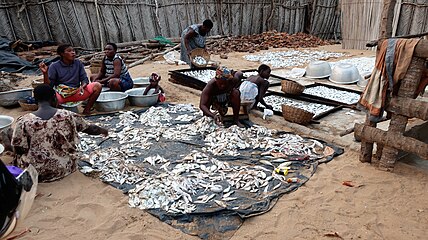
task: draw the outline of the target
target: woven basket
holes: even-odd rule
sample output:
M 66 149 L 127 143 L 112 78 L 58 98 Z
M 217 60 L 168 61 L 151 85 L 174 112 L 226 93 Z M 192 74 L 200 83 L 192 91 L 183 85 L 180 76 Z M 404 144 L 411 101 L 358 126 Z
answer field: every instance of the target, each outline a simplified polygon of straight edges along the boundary
M 284 104 L 283 106 L 282 104 L 282 114 L 285 120 L 296 123 L 306 125 L 304 124 L 308 124 L 311 121 L 314 114 L 305 110 Z
M 21 107 L 24 111 L 36 111 L 38 109 L 38 105 L 36 104 L 29 104 L 24 101 L 26 100 L 19 100 L 18 102 Z
M 302 85 L 296 82 L 288 80 L 282 80 L 281 83 L 281 90 L 285 93 L 295 95 L 299 95 L 304 91 L 305 87 Z
M 99 60 L 95 61 L 92 61 L 90 65 L 90 70 L 92 74 L 95 74 L 99 73 L 99 72 L 101 68 L 101 61 Z
M 205 49 L 201 48 L 196 48 L 190 52 L 190 56 L 192 64 L 196 66 L 197 67 L 206 67 L 210 59 L 210 55 Z M 194 59 L 196 56 L 200 56 L 204 58 L 206 60 L 206 64 L 199 64 L 194 61 Z
M 44 84 L 43 80 L 33 80 L 31 85 L 32 85 L 33 88 L 35 88 L 40 85 Z

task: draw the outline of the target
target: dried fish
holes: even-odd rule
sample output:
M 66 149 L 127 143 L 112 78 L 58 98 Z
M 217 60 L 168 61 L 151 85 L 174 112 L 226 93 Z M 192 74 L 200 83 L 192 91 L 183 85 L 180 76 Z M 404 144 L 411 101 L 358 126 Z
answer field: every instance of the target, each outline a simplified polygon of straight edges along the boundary
M 353 104 L 357 103 L 360 97 L 360 94 L 348 91 L 336 89 L 337 88 L 322 86 L 316 86 L 314 87 L 310 87 L 305 89 L 303 93 L 328 99 L 343 103 L 349 104 Z
M 290 67 L 301 66 L 312 61 L 332 58 L 336 58 L 341 57 L 346 55 L 342 53 L 338 53 L 323 51 L 305 50 L 301 51 L 297 50 L 289 50 L 291 51 L 270 52 L 270 51 L 255 55 L 245 55 L 244 58 L 249 61 L 255 61 L 272 66 L 274 68 L 283 68 Z
M 196 64 L 201 65 L 205 65 L 207 64 L 207 60 L 202 56 L 196 56 L 193 58 L 193 62 Z
M 202 70 L 186 71 L 182 73 L 188 76 L 192 77 L 204 82 L 208 82 L 215 77 L 215 70 L 209 69 L 205 70 Z
M 334 107 L 335 106 L 330 106 L 323 104 L 308 102 L 300 100 L 292 99 L 280 96 L 273 95 L 269 95 L 269 96 L 264 97 L 264 101 L 268 104 L 272 106 L 275 111 L 282 112 L 282 105 L 284 104 L 290 106 L 296 107 L 310 112 L 317 116 L 320 114 L 333 109 Z M 259 103 L 258 107 L 262 107 L 264 106 Z

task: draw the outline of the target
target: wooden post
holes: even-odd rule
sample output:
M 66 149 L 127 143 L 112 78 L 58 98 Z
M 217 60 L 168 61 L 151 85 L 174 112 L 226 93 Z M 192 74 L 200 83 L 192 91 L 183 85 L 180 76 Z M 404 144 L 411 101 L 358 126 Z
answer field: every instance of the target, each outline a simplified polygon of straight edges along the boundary
M 372 160 L 373 144 L 373 142 L 369 142 L 363 139 L 361 139 L 361 149 L 360 158 L 359 158 L 361 162 L 369 162 L 369 164 Z M 369 115 L 367 114 L 366 118 L 365 125 L 372 127 L 376 127 L 377 123 L 369 121 Z M 359 136 L 357 136 L 356 131 L 354 135 L 357 140 L 359 139 Z
M 413 57 L 409 67 L 406 74 L 401 82 L 400 88 L 398 92 L 398 97 L 407 98 L 414 98 L 414 93 L 418 86 L 422 74 L 422 70 L 424 67 L 424 59 Z M 392 171 L 398 154 L 398 150 L 389 146 L 384 148 L 381 159 L 379 163 L 379 167 L 381 170 Z M 390 123 L 388 131 L 392 134 L 403 134 L 405 130 L 407 123 L 408 117 L 403 115 L 393 114 Z
M 380 27 L 379 36 L 381 38 L 388 38 L 392 37 L 393 26 L 394 10 L 396 2 L 396 0 L 384 0 L 384 6 L 382 11 Z

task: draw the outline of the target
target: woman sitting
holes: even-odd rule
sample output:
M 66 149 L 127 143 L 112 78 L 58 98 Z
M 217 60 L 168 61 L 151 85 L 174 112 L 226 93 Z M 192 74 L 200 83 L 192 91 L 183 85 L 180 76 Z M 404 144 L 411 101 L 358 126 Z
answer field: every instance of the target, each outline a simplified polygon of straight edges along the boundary
M 39 181 L 52 181 L 63 178 L 76 170 L 77 151 L 76 145 L 79 141 L 78 132 L 84 132 L 91 135 L 108 134 L 106 129 L 93 125 L 88 124 L 81 116 L 69 111 L 52 107 L 55 97 L 55 91 L 48 85 L 43 84 L 38 86 L 34 89 L 34 96 L 37 101 L 39 106 L 37 111 L 30 113 L 24 115 L 17 120 L 12 139 L 12 145 L 15 151 L 18 164 L 20 167 L 24 168 L 31 164 L 35 167 L 39 175 Z
M 57 52 L 61 59 L 53 63 L 48 67 L 43 61 L 39 66 L 44 76 L 44 83 L 49 85 L 54 88 L 57 93 L 56 95 L 58 103 L 59 104 L 70 102 L 79 102 L 88 99 L 88 102 L 82 114 L 90 114 L 91 109 L 101 92 L 102 86 L 98 83 L 89 83 L 89 81 L 82 62 L 77 59 L 75 51 L 70 44 L 62 44 L 57 47 Z
M 102 61 L 100 72 L 96 75 L 91 75 L 91 81 L 98 82 L 114 91 L 121 91 L 123 92 L 133 87 L 133 81 L 125 64 L 121 57 L 117 53 L 117 45 L 113 43 L 107 43 L 104 49 L 105 55 Z

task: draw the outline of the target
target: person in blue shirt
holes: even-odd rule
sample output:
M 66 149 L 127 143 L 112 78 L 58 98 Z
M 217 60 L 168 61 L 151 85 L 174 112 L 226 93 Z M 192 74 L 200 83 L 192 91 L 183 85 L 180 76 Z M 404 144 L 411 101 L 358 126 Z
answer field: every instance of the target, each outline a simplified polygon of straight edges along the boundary
M 57 52 L 61 59 L 53 63 L 48 67 L 43 61 L 39 66 L 44 76 L 44 83 L 49 85 L 55 89 L 58 104 L 62 104 L 68 102 L 76 102 L 88 99 L 88 102 L 84 109 L 83 114 L 90 114 L 90 111 L 96 100 L 101 93 L 102 85 L 97 82 L 89 83 L 87 75 L 84 69 L 84 66 L 80 60 L 76 59 L 76 52 L 70 44 L 62 44 L 57 47 Z

